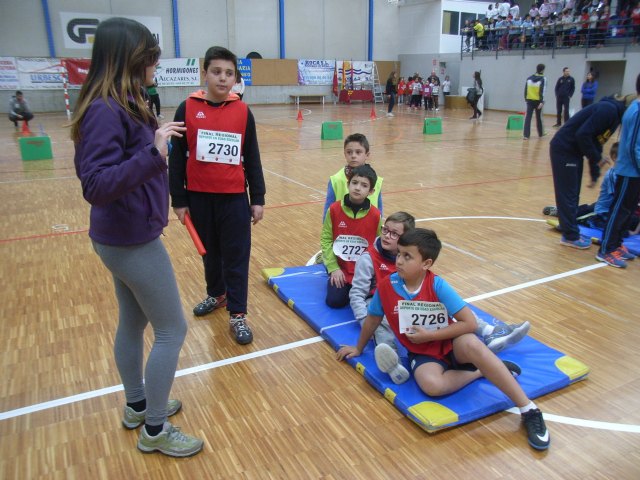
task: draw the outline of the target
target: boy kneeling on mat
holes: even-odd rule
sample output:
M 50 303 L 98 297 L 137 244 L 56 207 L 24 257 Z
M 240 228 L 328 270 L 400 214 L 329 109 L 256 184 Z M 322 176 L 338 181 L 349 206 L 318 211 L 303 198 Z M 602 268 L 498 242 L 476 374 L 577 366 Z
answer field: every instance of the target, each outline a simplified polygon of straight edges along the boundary
M 377 180 L 377 176 L 373 168 L 365 164 L 353 169 L 349 178 L 348 193 L 340 200 L 332 203 L 325 216 L 321 237 L 321 243 L 323 262 L 329 275 L 329 279 L 327 287 L 326 304 L 333 308 L 340 308 L 346 306 L 349 302 L 349 296 L 356 260 L 375 240 L 380 231 L 380 212 L 370 201 L 367 197 L 373 193 Z
M 529 444 L 535 449 L 546 450 L 551 440 L 541 412 L 527 396 L 514 377 L 520 373 L 520 368 L 514 363 L 500 360 L 473 332 L 477 329 L 476 317 L 456 291 L 443 279 L 432 272 L 431 268 L 441 249 L 441 243 L 433 230 L 418 228 L 402 235 L 398 241 L 398 254 L 396 258 L 396 273 L 382 279 L 368 309 L 368 314 L 361 331 L 357 346 L 342 346 L 337 353 L 337 359 L 352 358 L 360 355 L 385 315 L 399 342 L 409 350 L 410 365 L 416 382 L 420 389 L 428 395 L 434 397 L 450 394 L 459 390 L 476 379 L 484 377 L 511 399 L 520 410 L 523 423 L 526 428 Z

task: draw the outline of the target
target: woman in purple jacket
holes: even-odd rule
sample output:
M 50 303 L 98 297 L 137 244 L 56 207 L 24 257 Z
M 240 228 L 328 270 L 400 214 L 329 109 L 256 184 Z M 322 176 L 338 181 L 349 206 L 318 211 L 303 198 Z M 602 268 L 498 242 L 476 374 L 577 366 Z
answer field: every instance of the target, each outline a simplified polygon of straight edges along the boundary
M 71 126 L 71 137 L 75 144 L 75 165 L 85 199 L 91 204 L 89 233 L 94 249 L 112 275 L 119 307 L 119 322 L 115 339 L 114 354 L 126 395 L 123 425 L 131 430 L 143 424 L 137 446 L 143 452 L 159 451 L 167 455 L 179 457 L 194 455 L 202 449 L 204 441 L 184 434 L 166 420 L 181 408 L 180 400 L 168 400 L 187 327 L 171 262 L 159 237 L 168 221 L 167 141 L 174 136 L 182 137 L 183 122 L 169 122 L 159 127 L 144 98 L 143 86 L 152 83 L 160 49 L 150 31 L 140 23 L 125 18 L 111 18 L 99 24 L 95 36 L 90 70 L 80 93 Z M 144 330 L 150 322 L 155 338 L 143 375 Z

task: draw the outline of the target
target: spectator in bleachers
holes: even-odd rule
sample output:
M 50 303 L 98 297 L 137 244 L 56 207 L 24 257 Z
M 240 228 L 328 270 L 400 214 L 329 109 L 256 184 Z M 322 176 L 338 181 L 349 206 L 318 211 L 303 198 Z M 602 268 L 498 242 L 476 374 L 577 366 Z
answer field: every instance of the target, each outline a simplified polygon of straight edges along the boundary
M 505 0 L 501 3 L 500 4 L 498 8 L 498 14 L 501 18 L 505 19 L 508 17 L 511 6 L 510 2 Z

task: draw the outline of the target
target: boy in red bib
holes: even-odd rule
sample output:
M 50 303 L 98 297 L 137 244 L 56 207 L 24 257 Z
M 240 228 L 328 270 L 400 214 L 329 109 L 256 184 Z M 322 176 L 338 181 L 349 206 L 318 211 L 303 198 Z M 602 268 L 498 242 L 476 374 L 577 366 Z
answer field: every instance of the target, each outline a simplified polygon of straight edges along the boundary
M 357 259 L 351 288 L 349 292 L 350 304 L 356 318 L 362 326 L 367 316 L 367 308 L 376 289 L 383 279 L 396 272 L 395 260 L 398 253 L 398 239 L 405 233 L 415 228 L 415 218 L 407 212 L 395 212 L 386 218 L 381 234 L 369 248 Z M 381 369 L 390 375 L 394 383 L 404 383 L 410 375 L 405 367 L 399 362 L 395 337 L 389 326 L 387 319 L 383 317 L 381 324 L 374 332 L 374 339 L 377 346 L 375 351 L 376 361 Z M 527 321 L 517 324 L 491 325 L 476 316 L 477 328 L 475 332 L 495 354 L 510 346 L 517 343 L 527 335 L 531 324 Z
M 186 137 L 173 141 L 169 162 L 170 190 L 174 211 L 183 224 L 188 212 L 207 252 L 203 259 L 204 263 L 207 297 L 194 308 L 194 315 L 201 316 L 225 306 L 230 314 L 230 328 L 238 344 L 250 344 L 254 337 L 247 322 L 248 273 L 251 244 L 251 224 L 255 225 L 262 219 L 265 193 L 265 186 L 258 145 L 254 117 L 246 104 L 230 91 L 236 82 L 237 57 L 224 47 L 210 47 L 205 54 L 204 67 L 207 90 L 193 93 L 178 108 L 175 115 L 176 121 L 185 121 Z
M 365 164 L 352 170 L 348 186 L 349 192 L 339 201 L 334 202 L 326 213 L 321 236 L 321 245 L 323 262 L 329 274 L 326 302 L 331 308 L 341 308 L 349 303 L 349 292 L 357 258 L 373 243 L 380 230 L 380 211 L 372 205 L 367 197 L 372 193 L 378 177 L 372 167 Z
M 520 373 L 520 368 L 512 362 L 503 362 L 473 333 L 477 327 L 476 317 L 464 301 L 445 280 L 433 274 L 431 268 L 441 249 L 441 243 L 433 230 L 419 228 L 405 234 L 399 239 L 396 263 L 397 272 L 385 278 L 381 281 L 369 307 L 369 311 L 356 347 L 344 346 L 337 351 L 337 360 L 359 356 L 385 315 L 390 326 L 400 343 L 407 347 L 412 372 L 419 388 L 428 395 L 434 397 L 450 394 L 459 390 L 471 382 L 484 376 L 513 401 L 520 411 L 527 433 L 529 443 L 534 449 L 543 450 L 548 448 L 550 439 L 542 414 L 536 406 L 526 395 L 514 377 Z M 466 364 L 471 364 L 472 371 Z

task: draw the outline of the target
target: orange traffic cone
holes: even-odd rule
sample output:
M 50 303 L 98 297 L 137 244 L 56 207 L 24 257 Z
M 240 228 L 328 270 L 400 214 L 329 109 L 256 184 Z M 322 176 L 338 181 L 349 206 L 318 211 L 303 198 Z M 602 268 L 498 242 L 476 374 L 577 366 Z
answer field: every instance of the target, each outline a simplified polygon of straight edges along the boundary
M 371 112 L 370 114 L 370 118 L 373 120 L 377 118 L 375 110 L 375 106 L 372 106 Z
M 32 133 L 29 128 L 28 123 L 26 120 L 23 120 L 22 129 L 22 134 L 26 135 L 30 135 Z
M 302 121 L 303 120 L 303 116 L 300 109 L 299 111 L 298 109 L 297 119 L 298 121 Z

